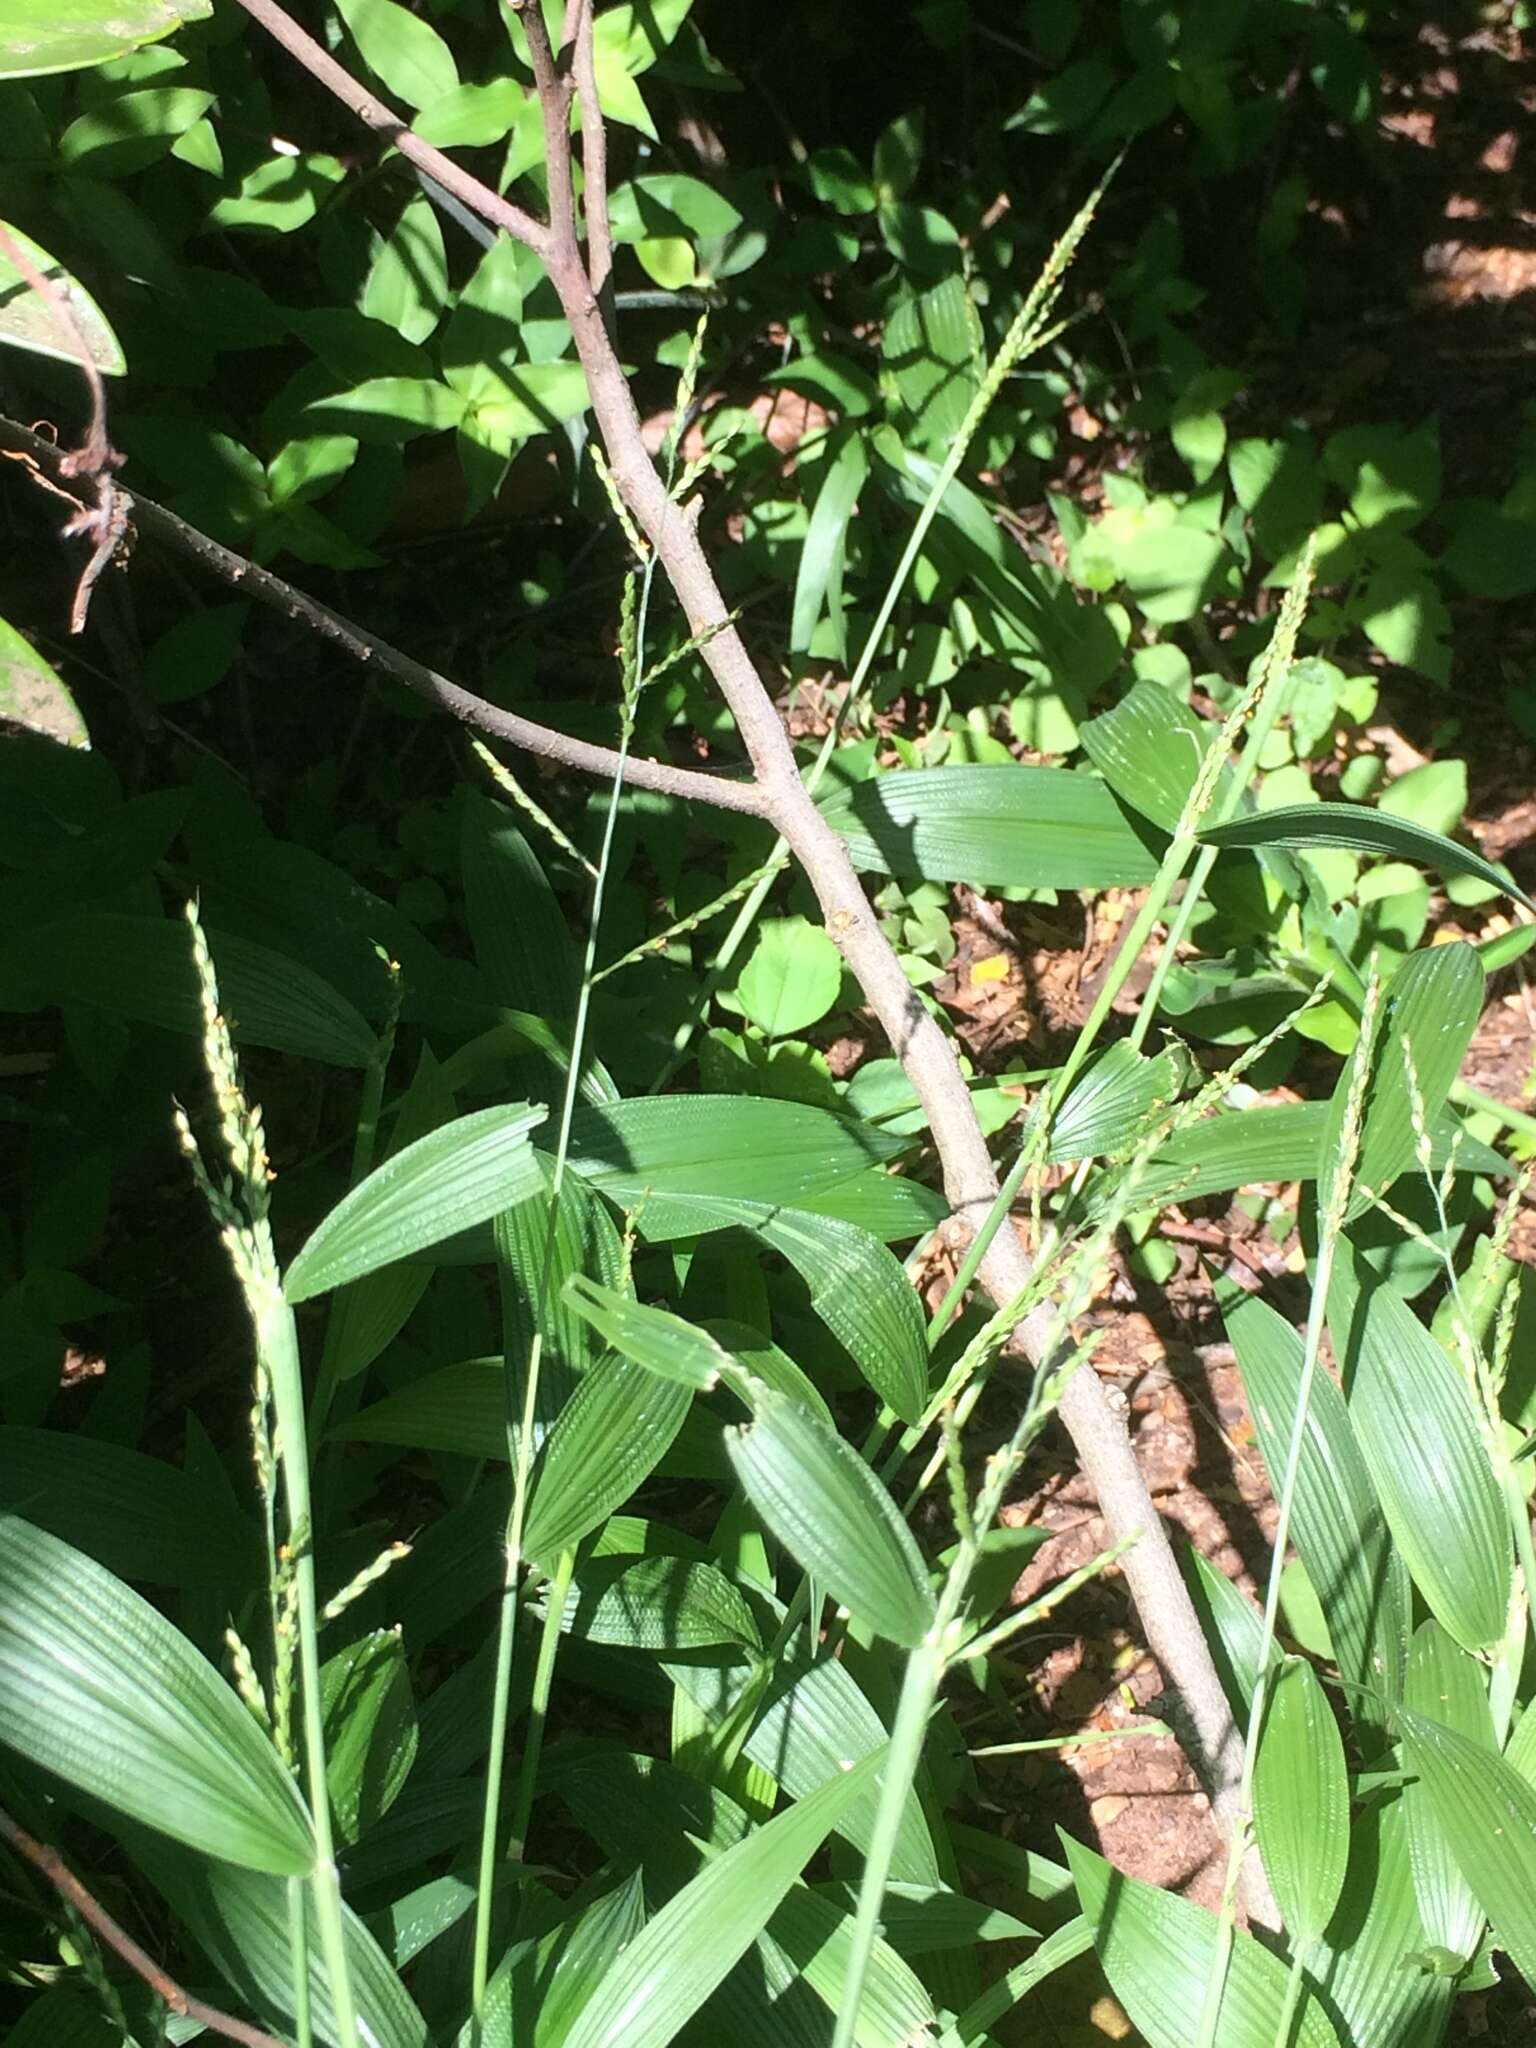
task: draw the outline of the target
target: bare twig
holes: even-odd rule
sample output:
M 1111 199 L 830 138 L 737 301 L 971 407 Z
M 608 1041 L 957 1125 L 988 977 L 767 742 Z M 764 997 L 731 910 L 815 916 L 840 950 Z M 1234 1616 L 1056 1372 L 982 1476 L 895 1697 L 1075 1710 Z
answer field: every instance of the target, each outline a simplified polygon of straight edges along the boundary
M 597 88 L 592 31 L 593 0 L 569 0 L 564 39 L 573 49 L 572 65 L 581 119 L 583 188 L 582 208 L 585 222 L 588 278 L 611 336 L 614 326 L 611 225 L 608 200 L 607 133 Z
M 440 150 L 416 136 L 400 118 L 347 71 L 271 0 L 238 0 L 245 10 L 298 59 L 302 66 L 368 126 L 384 137 L 401 155 L 483 219 L 544 257 L 549 241 L 549 230 L 531 215 L 465 171 Z
M 0 223 L 0 252 L 46 309 L 61 340 L 80 369 L 88 389 L 91 411 L 86 435 L 79 447 L 61 456 L 61 475 L 89 482 L 90 494 L 76 497 L 76 509 L 62 529 L 65 538 L 89 537 L 93 550 L 78 579 L 70 614 L 70 632 L 76 636 L 84 630 L 94 586 L 125 540 L 128 529 L 125 505 L 112 477 L 125 458 L 111 446 L 107 425 L 105 392 L 101 374 L 67 295 L 33 263 L 26 251 L 5 226 Z
M 247 2048 L 286 2048 L 277 2036 L 215 2008 L 184 1989 L 127 1933 L 67 1867 L 55 1849 L 31 1836 L 4 1809 L 0 1809 L 0 1836 L 31 1864 L 171 2011 Z
M 570 104 L 575 81 L 569 69 L 562 71 L 551 48 L 541 0 L 507 0 L 512 11 L 523 24 L 541 109 L 545 145 L 547 190 L 550 215 L 548 234 L 550 251 L 573 249 L 577 240 L 570 146 Z
M 151 499 L 119 491 L 126 514 L 139 529 L 165 541 L 235 587 L 306 626 L 353 659 L 389 675 L 464 724 L 518 748 L 587 775 L 610 778 L 619 762 L 617 752 L 550 729 L 488 702 L 349 621 L 278 576 L 225 547 Z M 749 815 L 761 814 L 763 802 L 752 783 L 631 756 L 625 764 L 626 779 L 643 788 Z M 0 451 L 20 456 L 50 490 L 70 492 L 65 456 L 51 443 L 13 421 L 0 416 Z
M 816 892 L 828 933 L 842 952 L 919 1096 L 940 1158 L 957 1240 L 975 1231 L 997 1193 L 998 1181 L 951 1042 L 917 997 L 864 895 L 845 846 L 805 789 L 783 722 L 730 618 L 692 522 L 673 503 L 646 449 L 630 388 L 610 340 L 579 243 L 571 200 L 568 80 L 559 75 L 536 3 L 521 11 L 543 99 L 552 221 L 550 230 L 515 231 L 542 255 L 566 315 L 617 486 L 665 571 L 753 763 L 762 811 L 790 847 Z M 1123 1422 L 1112 1414 L 1096 1374 L 1086 1368 L 1073 1375 L 1058 1405 L 1116 1544 L 1131 1543 L 1123 1567 L 1152 1650 L 1187 1710 L 1190 1755 L 1211 1793 L 1214 1814 L 1228 1840 L 1239 1833 L 1242 1744 L 1162 1524 L 1155 1513 Z M 320 81 L 377 127 L 393 121 L 271 0 L 239 0 Z M 999 1231 L 979 1271 L 987 1292 L 998 1304 L 1015 1299 L 1030 1278 L 1030 1261 L 1015 1232 Z M 1049 1305 L 1043 1305 L 1018 1331 L 1019 1350 L 1038 1367 L 1052 1359 Z M 1275 1917 L 1256 1857 L 1247 1863 L 1249 1910 L 1268 1920 Z M 582 4 L 572 25 L 590 39 L 591 15 Z M 455 194 L 482 211 L 460 182 Z

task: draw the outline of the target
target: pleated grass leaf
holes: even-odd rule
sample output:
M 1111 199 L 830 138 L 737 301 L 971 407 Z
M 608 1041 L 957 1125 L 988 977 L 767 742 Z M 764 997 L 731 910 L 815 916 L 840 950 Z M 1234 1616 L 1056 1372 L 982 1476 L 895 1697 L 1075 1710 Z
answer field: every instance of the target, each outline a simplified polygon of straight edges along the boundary
M 606 1970 L 566 2038 L 565 2048 L 666 2048 L 754 1941 L 807 1863 L 850 1804 L 874 1776 L 883 1751 L 839 1773 L 712 1861 L 659 1911 Z
M 1196 1904 L 1116 1872 L 1105 1859 L 1063 1834 L 1063 1846 L 1109 1985 L 1152 2048 L 1189 2048 L 1197 2033 L 1207 1983 L 1217 1951 L 1217 1919 Z M 1280 1962 L 1247 1933 L 1235 1934 L 1220 2007 L 1218 2039 L 1222 2048 L 1275 2048 L 1276 2020 L 1286 1998 L 1286 1971 Z M 1287 2048 L 1342 2048 L 1338 2037 L 1316 1996 L 1304 1998 Z
M 1199 835 L 1205 843 L 1221 848 L 1276 847 L 1303 852 L 1316 848 L 1336 848 L 1417 862 L 1447 876 L 1468 875 L 1491 884 L 1535 911 L 1536 903 L 1504 872 L 1475 851 L 1411 821 L 1357 804 L 1321 802 L 1278 808 L 1209 828 Z
M 1536 1989 L 1536 1789 L 1504 1758 L 1436 1720 L 1404 1709 L 1398 1715 L 1405 1765 L 1418 1774 L 1450 1853 L 1493 1927 L 1495 1936 L 1530 1986 Z
M 560 1553 L 573 1548 L 629 1497 L 654 1468 L 678 1434 L 693 1397 L 690 1387 L 665 1380 L 615 1353 L 587 1372 L 547 1439 L 533 1472 L 522 1546 L 524 1555 L 545 1570 L 552 1569 Z
M 544 1189 L 544 1177 L 528 1141 L 529 1133 L 546 1118 L 543 1107 L 512 1103 L 456 1118 L 389 1158 L 339 1202 L 309 1238 L 286 1272 L 283 1295 L 295 1305 L 420 1251 Z
M 933 1625 L 936 1609 L 930 1578 L 914 1539 L 887 1492 L 853 1448 L 792 1399 L 764 1387 L 753 1394 L 754 1422 L 727 1435 L 727 1450 L 748 1497 L 774 1535 L 855 1617 L 889 1640 L 909 1647 L 919 1642 Z
M 0 1741 L 123 1814 L 236 1865 L 290 1876 L 310 1872 L 316 1853 L 309 1820 L 292 1779 L 256 1723 L 205 1659 L 157 1610 L 92 1559 L 18 1516 L 0 1516 Z
M 1296 1480 L 1291 1529 L 1322 1607 L 1343 1675 L 1350 1682 L 1349 1705 L 1354 1716 L 1384 1730 L 1386 1710 L 1400 1698 L 1412 1608 L 1408 1572 L 1393 1544 L 1356 1438 L 1344 1397 L 1326 1373 L 1313 1375 Z M 1236 1351 L 1262 1457 L 1271 1474 L 1283 1472 L 1302 1375 L 1303 1345 L 1295 1330 L 1262 1300 L 1244 1295 L 1224 1307 L 1225 1324 Z
M 1483 1935 L 1484 1916 L 1472 1889 L 1460 1871 L 1436 1815 L 1429 1788 L 1422 1782 L 1405 1787 L 1402 1797 L 1414 1891 L 1427 1942 L 1466 1961 L 1474 1955 Z M 1414 1632 L 1403 1701 L 1411 1710 L 1436 1721 L 1492 1754 L 1496 1749 L 1486 1674 L 1480 1663 L 1458 1647 L 1437 1622 L 1429 1618 Z
M 1350 1799 L 1343 1745 L 1335 1718 L 1315 1673 L 1303 1659 L 1290 1658 L 1275 1675 L 1259 1747 L 1254 1780 L 1254 1818 L 1261 1856 L 1293 1946 L 1304 1951 L 1328 1926 L 1343 1886 L 1348 1857 Z
M 1474 1397 L 1461 1372 L 1389 1286 L 1375 1283 L 1346 1240 L 1338 1241 L 1327 1310 L 1336 1352 L 1341 1359 L 1355 1434 L 1396 1544 L 1430 1610 L 1464 1649 L 1478 1652 L 1499 1643 L 1505 1633 L 1513 1570 L 1512 1538 L 1502 1493 L 1489 1458 Z

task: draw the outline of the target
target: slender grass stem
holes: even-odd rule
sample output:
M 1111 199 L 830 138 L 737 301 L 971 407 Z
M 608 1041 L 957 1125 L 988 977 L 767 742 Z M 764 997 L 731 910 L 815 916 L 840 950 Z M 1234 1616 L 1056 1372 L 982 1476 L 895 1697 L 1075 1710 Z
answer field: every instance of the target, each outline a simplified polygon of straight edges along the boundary
M 1463 1081 L 1457 1080 L 1451 1085 L 1450 1098 L 1462 1108 L 1497 1119 L 1503 1126 L 1523 1138 L 1536 1142 L 1536 1116 L 1510 1106 Z
M 844 1983 L 831 2048 L 854 2048 L 865 1979 L 879 1929 L 880 1913 L 909 1792 L 918 1772 L 928 1723 L 945 1666 L 945 1656 L 938 1640 L 932 1636 L 909 1653 L 894 1719 L 875 1817 L 868 1846 L 851 1936 Z
M 1292 1956 L 1287 1979 L 1285 1997 L 1277 2020 L 1273 2048 L 1291 2048 L 1297 2012 L 1305 1982 L 1303 1969 L 1304 1957 L 1299 1948 Z
M 1167 1737 L 1175 1732 L 1166 1724 L 1156 1720 L 1132 1727 L 1082 1732 L 1064 1736 L 1025 1740 L 1019 1742 L 971 1748 L 966 1752 L 973 1760 L 999 1758 L 1036 1753 L 1059 1753 L 1083 1747 L 1149 1737 Z M 960 1653 L 963 1657 L 973 1653 L 967 1650 Z
M 313 2041 L 304 1879 L 294 1877 L 287 1880 L 287 1896 L 289 1943 L 289 1967 L 293 1998 L 295 2048 L 310 2048 Z
M 293 1312 L 284 1299 L 274 1271 L 248 1281 L 258 1345 L 271 1386 L 297 1597 L 298 1645 L 306 1774 L 317 1859 L 312 1879 L 317 1925 L 330 1987 L 336 2037 L 341 2048 L 357 2048 L 359 2036 L 346 1949 L 341 1897 L 330 1814 L 318 1647 L 318 1621 L 312 1532 L 313 1521 L 299 1346 Z
M 508 1454 L 513 1470 L 512 1499 L 507 1528 L 502 1592 L 495 1647 L 492 1711 L 481 1835 L 471 1970 L 472 2031 L 478 2040 L 488 1980 L 496 1868 L 501 1852 L 500 1802 L 508 1733 L 518 1589 L 531 1476 L 545 1321 L 557 1246 L 558 1219 L 589 1024 L 604 906 L 634 721 L 656 555 L 646 555 L 624 677 L 620 741 L 592 886 L 591 907 L 551 1177 L 539 1288 L 520 1413 L 515 1411 L 513 1382 L 508 1372 Z M 532 1773 L 525 1762 L 516 1793 L 515 1829 L 520 1841 L 532 1807 L 538 1747 Z M 547 1694 L 559 1641 L 558 1627 L 541 1642 L 540 1660 Z
M 512 1853 L 520 1856 L 526 1841 L 552 1693 L 553 1678 L 565 1610 L 575 1568 L 575 1551 L 565 1551 L 560 1554 L 555 1572 L 548 1585 L 547 1604 L 534 1673 L 528 1720 L 509 1832 Z

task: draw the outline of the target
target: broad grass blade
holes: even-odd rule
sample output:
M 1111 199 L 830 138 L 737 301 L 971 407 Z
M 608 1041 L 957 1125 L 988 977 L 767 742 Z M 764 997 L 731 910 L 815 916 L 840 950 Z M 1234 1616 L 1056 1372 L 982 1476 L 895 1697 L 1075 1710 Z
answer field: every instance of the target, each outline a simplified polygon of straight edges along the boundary
M 259 1872 L 308 1873 L 316 1856 L 309 1821 L 291 1777 L 247 1710 L 198 1651 L 143 1599 L 90 1558 L 16 1515 L 0 1516 L 0 1741 L 117 1811 L 220 1858 Z
M 1396 1544 L 1430 1610 L 1462 1647 L 1475 1652 L 1500 1642 L 1505 1631 L 1513 1572 L 1512 1540 L 1505 1505 L 1481 1433 L 1474 1397 L 1457 1367 L 1389 1287 L 1374 1284 L 1343 1238 L 1336 1248 L 1328 1311 L 1335 1351 L 1342 1363 L 1351 1423 Z
M 1345 2043 L 1382 2048 L 1438 2048 L 1454 1994 L 1453 1979 L 1434 1974 L 1420 1964 L 1428 1939 L 1418 1915 L 1408 1856 L 1405 1811 L 1401 1798 L 1364 1805 L 1352 1823 L 1349 1865 L 1340 1902 L 1324 1939 L 1311 1957 L 1308 1970 L 1342 2023 Z
M 1187 2048 L 1197 2037 L 1206 1984 L 1217 1939 L 1217 1918 L 1187 1900 L 1116 1872 L 1105 1859 L 1062 1834 L 1063 1847 L 1110 1986 L 1151 2048 Z M 1274 2048 L 1276 2020 L 1286 1996 L 1285 1966 L 1245 1932 L 1234 1936 L 1216 2036 L 1223 2048 Z M 1341 2048 L 1340 2040 L 1315 1996 L 1305 1992 L 1288 2048 Z
M 640 1303 L 578 1272 L 566 1284 L 563 1297 L 571 1309 L 615 1349 L 664 1380 L 701 1392 L 710 1389 L 732 1362 L 713 1337 L 673 1313 Z
M 1429 829 L 1381 811 L 1349 803 L 1323 802 L 1282 807 L 1211 828 L 1198 835 L 1205 843 L 1222 848 L 1278 847 L 1304 852 L 1313 848 L 1331 847 L 1413 861 L 1432 868 L 1442 875 L 1470 874 L 1498 888 L 1533 910 L 1536 905 L 1509 876 L 1473 850 Z
M 647 1478 L 678 1434 L 693 1397 L 691 1388 L 664 1380 L 622 1356 L 614 1355 L 589 1371 L 562 1412 L 538 1458 L 524 1533 L 524 1555 L 548 1571 L 563 1550 L 573 1549 Z
M 933 1624 L 935 1609 L 929 1574 L 910 1532 L 885 1489 L 847 1442 L 786 1396 L 764 1388 L 754 1399 L 754 1420 L 747 1428 L 727 1434 L 727 1449 L 751 1503 L 797 1562 L 813 1573 L 851 1614 L 891 1641 L 910 1647 L 919 1642 Z
M 285 1275 L 284 1293 L 295 1305 L 413 1254 L 542 1190 L 543 1175 L 527 1136 L 548 1114 L 542 1106 L 511 1104 L 478 1111 L 445 1124 L 389 1158 L 346 1195 L 313 1232 Z
M 235 1867 L 135 1833 L 128 1842 L 133 1856 L 187 1927 L 225 1982 L 252 2009 L 286 2030 L 293 2025 L 294 2003 L 289 1887 L 284 1880 Z M 426 2027 L 411 1998 L 369 1930 L 350 1908 L 343 1907 L 344 1940 L 361 2038 L 383 2048 L 428 2048 Z M 302 1894 L 308 1932 L 309 2004 L 316 2039 L 334 2048 L 338 2040 L 310 1886 Z
M 705 1561 L 667 1555 L 595 1558 L 578 1566 L 562 1620 L 563 1629 L 580 1640 L 663 1654 L 676 1654 L 728 1645 L 759 1648 L 759 1632 L 745 1598 L 715 1565 Z
M 565 2048 L 665 2048 L 749 1947 L 855 1795 L 873 1780 L 880 1754 L 838 1774 L 708 1864 L 693 1881 L 666 1903 L 603 1975 L 566 2038 Z
M 1484 1915 L 1472 1889 L 1460 1872 L 1438 1821 L 1429 1788 L 1422 1781 L 1404 1788 L 1402 1800 L 1416 1901 L 1427 1941 L 1466 1961 L 1476 1953 L 1484 1931 Z M 1496 1748 L 1484 1667 L 1458 1647 L 1435 1620 L 1422 1622 L 1411 1644 L 1404 1704 L 1493 1754 Z
M 1343 1676 L 1352 1686 L 1347 1698 L 1353 1717 L 1385 1733 L 1386 1710 L 1400 1698 L 1411 1619 L 1411 1594 L 1407 1570 L 1394 1548 L 1342 1395 L 1325 1372 L 1313 1378 L 1293 1503 L 1292 1534 L 1322 1608 Z M 1224 1307 L 1226 1328 L 1235 1347 L 1261 1454 L 1271 1475 L 1284 1472 L 1304 1357 L 1301 1338 L 1271 1307 L 1255 1297 L 1243 1296 Z
M 1503 1757 L 1429 1717 L 1403 1710 L 1398 1717 L 1405 1765 L 1418 1774 L 1450 1852 L 1492 1926 L 1496 1937 L 1529 1985 L 1536 1989 L 1536 1788 Z
M 1339 1899 L 1348 1862 L 1350 1797 L 1342 1738 L 1327 1699 L 1309 1663 L 1290 1657 L 1274 1678 L 1260 1739 L 1254 1779 L 1254 1818 L 1262 1860 L 1294 1948 L 1304 1951 L 1325 1930 Z
M 0 1510 L 19 1513 L 94 1558 L 121 1577 L 189 1588 L 224 1588 L 233 1592 L 249 1584 L 262 1567 L 258 1536 L 226 1493 L 159 1459 L 102 1439 L 59 1430 L 0 1425 Z
M 1157 872 L 1157 858 L 1107 786 L 1096 778 L 1067 769 L 998 763 L 889 772 L 847 787 L 822 800 L 823 815 L 846 841 L 855 866 L 863 870 L 942 882 L 965 881 L 975 886 L 1079 889 L 1145 886 Z
M 1432 1132 L 1484 1006 L 1485 976 L 1475 948 L 1461 942 L 1413 952 L 1399 967 L 1386 992 L 1368 1088 L 1350 1214 L 1358 1214 L 1368 1203 L 1368 1190 L 1381 1191 L 1414 1163 L 1421 1132 Z M 1353 1058 L 1341 1076 L 1330 1105 L 1330 1123 L 1320 1184 L 1324 1202 L 1352 1080 Z

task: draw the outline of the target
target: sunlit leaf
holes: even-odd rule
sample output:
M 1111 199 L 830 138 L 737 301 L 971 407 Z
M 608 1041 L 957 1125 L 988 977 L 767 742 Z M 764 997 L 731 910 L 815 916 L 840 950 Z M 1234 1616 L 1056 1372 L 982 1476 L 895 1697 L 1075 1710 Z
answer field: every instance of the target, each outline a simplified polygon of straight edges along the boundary
M 1217 1944 L 1216 1916 L 1186 1899 L 1116 1872 L 1107 1861 L 1063 1834 L 1063 1845 L 1109 1986 L 1152 2048 L 1187 2048 L 1199 2037 L 1200 2016 Z M 1285 2001 L 1286 1968 L 1250 1935 L 1239 1931 L 1234 1938 L 1215 2037 L 1223 2048 L 1274 2048 L 1276 2019 Z M 1304 1992 L 1290 2048 L 1340 2048 L 1339 2040 L 1316 1997 Z
M 545 1119 L 544 1108 L 513 1104 L 476 1112 L 440 1127 L 388 1159 L 342 1199 L 315 1230 L 287 1270 L 284 1292 L 290 1302 L 299 1303 L 410 1255 L 533 1194 L 544 1185 L 527 1134 Z
M 195 1648 L 155 1608 L 89 1557 L 18 1516 L 0 1516 L 0 1741 L 116 1810 L 232 1864 L 286 1874 L 305 1873 L 315 1858 L 309 1823 L 291 1777 L 249 1712 Z
M 1094 777 L 1063 769 L 998 763 L 885 773 L 838 791 L 821 802 L 822 814 L 846 840 L 855 865 L 864 870 L 976 886 L 1078 889 L 1139 886 L 1151 881 L 1158 863 L 1105 784 Z
M 55 298 L 65 302 L 79 341 L 98 370 L 105 375 L 123 375 L 127 366 L 121 347 L 102 309 L 80 283 L 53 256 L 9 222 L 0 222 L 0 227 L 51 288 Z M 0 241 L 0 343 L 74 364 L 78 354 L 54 311 L 11 260 Z
M 787 1551 L 859 1619 L 894 1642 L 910 1646 L 920 1641 L 934 1621 L 934 1602 L 929 1576 L 915 1542 L 887 1492 L 851 1446 L 790 1398 L 765 1389 L 755 1397 L 753 1423 L 726 1436 L 732 1463 L 754 1507 Z
M 1474 1955 L 1483 1937 L 1484 1916 L 1475 1894 L 1459 1870 L 1438 1820 L 1429 1788 L 1422 1782 L 1405 1786 L 1402 1796 L 1415 1897 L 1427 1941 L 1466 1961 Z M 1403 1704 L 1492 1753 L 1496 1747 L 1485 1671 L 1478 1661 L 1459 1648 L 1435 1620 L 1429 1618 L 1416 1630 L 1410 1650 Z
M 1468 874 L 1490 883 L 1533 910 L 1536 905 L 1510 877 L 1478 853 L 1409 820 L 1363 806 L 1345 803 L 1319 802 L 1277 808 L 1206 829 L 1199 835 L 1205 843 L 1225 848 L 1281 847 L 1301 852 L 1326 846 L 1418 862 L 1444 875 Z
M 1499 1642 L 1506 1626 L 1513 1568 L 1512 1541 L 1504 1500 L 1484 1442 L 1474 1397 L 1460 1370 L 1387 1284 L 1375 1284 L 1342 1238 L 1337 1247 L 1328 1307 L 1330 1332 L 1341 1364 L 1354 1431 L 1396 1543 L 1430 1609 L 1461 1647 L 1475 1652 Z
M 117 0 L 107 7 L 99 0 L 8 0 L 0 28 L 0 77 L 23 77 L 91 67 L 111 61 L 146 43 L 161 39 L 188 22 L 206 19 L 211 12 L 210 0 Z
M 1507 1762 L 1477 1741 L 1426 1716 L 1403 1710 L 1398 1718 L 1405 1764 L 1416 1773 L 1428 1794 L 1436 1820 L 1465 1881 L 1492 1925 L 1495 1937 L 1530 1986 L 1536 1987 L 1536 1788 Z
M 1352 1684 L 1347 1703 L 1353 1716 L 1383 1728 L 1386 1712 L 1401 1696 L 1411 1613 L 1411 1594 L 1406 1567 L 1393 1546 L 1343 1395 L 1325 1370 L 1312 1379 L 1293 1501 L 1292 1534 L 1315 1589 L 1345 1677 Z M 1276 1487 L 1286 1471 L 1303 1359 L 1303 1343 L 1297 1332 L 1260 1298 L 1245 1296 L 1223 1304 L 1224 1323 L 1234 1344 L 1261 1454 Z
M 1342 1888 L 1348 1859 L 1350 1798 L 1343 1743 L 1329 1703 L 1309 1663 L 1293 1657 L 1283 1664 L 1272 1681 L 1256 1763 L 1254 1786 L 1254 1819 L 1262 1861 L 1293 1945 L 1304 1950 L 1328 1926 Z

